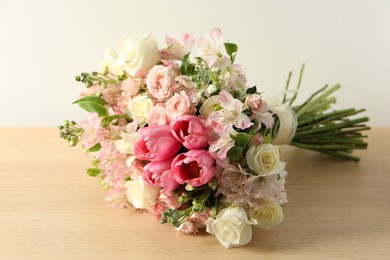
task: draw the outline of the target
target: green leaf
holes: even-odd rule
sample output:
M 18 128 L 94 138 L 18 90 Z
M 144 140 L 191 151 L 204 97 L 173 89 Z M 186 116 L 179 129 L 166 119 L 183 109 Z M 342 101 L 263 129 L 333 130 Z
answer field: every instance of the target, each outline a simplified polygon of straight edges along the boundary
M 237 133 L 236 135 L 232 135 L 231 133 L 230 137 L 234 140 L 235 140 L 238 145 L 243 145 L 243 146 L 247 144 L 251 139 L 252 136 L 248 134 L 244 133 Z
M 183 57 L 183 60 L 180 69 L 182 74 L 185 75 L 193 75 L 194 73 L 195 68 L 194 64 L 190 63 L 190 52 Z
M 101 148 L 101 147 L 100 143 L 95 144 L 93 147 L 92 147 L 86 150 L 87 153 L 96 152 L 100 150 Z
M 81 102 L 85 102 L 85 101 L 97 103 L 103 105 L 107 103 L 105 100 L 99 97 L 95 96 L 88 96 L 84 97 L 72 103 L 75 104 Z
M 91 101 L 79 101 L 76 103 L 78 103 L 80 107 L 89 112 L 96 112 L 100 115 L 98 116 L 106 116 L 108 115 L 108 111 L 107 110 L 102 104 Z
M 101 173 L 102 172 L 101 169 L 97 168 L 89 168 L 87 169 L 86 170 L 87 174 L 93 177 L 95 177 Z
M 227 154 L 228 157 L 235 161 L 236 161 L 240 160 L 243 156 L 243 151 L 244 147 L 237 146 L 230 148 Z
M 253 94 L 257 92 L 257 90 L 256 86 L 252 86 L 254 87 L 251 87 L 246 90 L 246 94 Z
M 224 43 L 225 48 L 228 55 L 229 55 L 232 62 L 233 64 L 235 59 L 236 53 L 238 50 L 238 46 L 236 44 L 232 43 Z

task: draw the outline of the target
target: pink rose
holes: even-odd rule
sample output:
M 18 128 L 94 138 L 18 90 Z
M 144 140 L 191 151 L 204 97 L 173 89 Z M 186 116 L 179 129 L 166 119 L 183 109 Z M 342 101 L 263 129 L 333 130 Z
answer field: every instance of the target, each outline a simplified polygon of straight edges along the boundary
M 160 161 L 156 161 L 148 163 L 144 168 L 143 177 L 144 181 L 154 186 L 162 187 L 161 186 L 161 182 L 160 178 L 163 173 L 171 168 L 172 159 L 167 159 L 169 160 Z
M 175 83 L 174 74 L 170 67 L 166 67 L 161 65 L 155 65 L 150 71 L 148 75 L 146 80 L 148 89 L 150 94 L 154 97 L 160 101 L 164 101 L 168 99 L 172 96 L 173 92 L 173 87 Z
M 175 120 L 171 123 L 172 135 L 189 150 L 200 149 L 207 148 L 208 144 L 206 131 L 204 126 L 199 117 L 192 115 L 186 115 L 181 117 L 180 117 Z
M 140 136 L 134 146 L 134 154 L 139 160 L 158 161 L 163 161 L 168 159 L 174 157 L 181 148 L 181 144 L 172 136 L 170 127 L 167 125 L 163 125 L 161 126 L 152 126 L 141 128 L 138 132 Z
M 246 105 L 253 111 L 251 112 L 264 112 L 270 109 L 267 103 L 263 101 L 261 95 L 257 94 L 253 94 L 249 96 L 248 96 L 245 101 Z
M 157 105 L 151 109 L 148 114 L 147 118 L 147 122 L 149 126 L 154 125 L 165 125 L 169 124 L 170 120 L 166 110 L 162 105 Z
M 167 111 L 171 118 L 172 119 L 183 115 L 192 114 L 194 108 L 193 107 L 188 96 L 185 92 L 186 91 L 182 91 L 179 93 L 175 93 L 174 96 L 169 99 L 166 104 Z
M 214 166 L 215 161 L 209 154 L 206 150 L 191 150 L 186 153 L 180 154 L 173 160 L 172 165 L 172 175 L 178 184 L 188 184 L 195 187 L 201 186 L 206 184 L 213 179 L 216 173 L 216 169 Z

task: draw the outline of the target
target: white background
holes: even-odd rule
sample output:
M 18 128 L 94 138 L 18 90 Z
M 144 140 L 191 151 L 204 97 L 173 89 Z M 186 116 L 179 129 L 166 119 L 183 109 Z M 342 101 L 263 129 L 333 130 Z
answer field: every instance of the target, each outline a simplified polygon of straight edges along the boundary
M 28 1 L 0 0 L 0 127 L 23 126 L 57 126 L 67 119 L 80 119 L 86 114 L 72 104 L 82 86 L 73 79 L 77 73 L 97 70 L 106 48 L 114 48 L 122 36 L 130 33 L 143 34 L 150 31 L 162 48 L 166 34 L 180 39 L 183 32 L 192 32 L 199 37 L 214 27 L 221 28 L 225 40 L 239 44 L 239 51 L 236 62 L 245 66 L 248 83 L 260 86 L 265 92 L 264 97 L 272 96 L 283 90 L 289 69 L 294 71 L 293 83 L 295 83 L 302 63 L 306 64 L 301 96 L 306 97 L 326 83 L 332 84 L 339 83 L 344 87 L 337 93 L 338 101 L 337 108 L 357 107 L 367 108 L 371 126 L 390 126 L 390 27 L 390 1 L 369 0 L 325 1 L 302 0 L 298 1 L 259 1 L 205 0 L 187 1 L 183 0 L 127 1 L 82 1 L 68 0 L 64 1 L 42 0 Z

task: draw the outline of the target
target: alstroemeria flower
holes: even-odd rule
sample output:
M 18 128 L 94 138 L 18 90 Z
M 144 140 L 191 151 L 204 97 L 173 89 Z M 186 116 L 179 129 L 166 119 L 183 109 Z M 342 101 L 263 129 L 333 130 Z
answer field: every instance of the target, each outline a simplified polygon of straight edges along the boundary
M 223 55 L 220 50 L 220 48 L 223 44 L 222 34 L 220 29 L 216 28 L 214 28 L 211 32 L 207 33 L 204 37 L 200 38 L 199 42 L 199 46 L 200 56 L 206 61 L 208 66 L 211 67 L 217 62 L 218 58 L 222 57 Z
M 220 103 L 221 109 L 210 114 L 208 118 L 208 122 L 210 126 L 214 128 L 214 129 L 218 134 L 223 135 L 230 131 L 233 126 L 240 129 L 246 129 L 253 125 L 248 116 L 242 113 L 243 105 L 241 101 L 233 98 L 231 94 L 223 90 L 219 93 L 219 97 L 218 99 Z

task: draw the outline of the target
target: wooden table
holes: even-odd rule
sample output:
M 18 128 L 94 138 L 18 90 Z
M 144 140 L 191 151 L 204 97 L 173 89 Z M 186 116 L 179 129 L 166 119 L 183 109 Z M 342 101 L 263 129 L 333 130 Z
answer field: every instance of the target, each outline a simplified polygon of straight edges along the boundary
M 57 130 L 53 128 L 28 128 L 24 129 L 0 129 L 0 259 L 174 259 L 239 259 L 390 259 L 390 128 L 376 128 L 369 132 L 369 150 L 356 152 L 363 160 L 359 163 L 349 162 L 331 158 L 319 154 L 290 147 L 282 147 L 282 157 L 287 163 L 288 172 L 287 187 L 289 203 L 284 206 L 285 222 L 269 231 L 256 229 L 250 244 L 241 248 L 224 249 L 213 236 L 205 234 L 196 236 L 181 234 L 166 224 L 162 226 L 152 215 L 131 209 L 115 210 L 109 208 L 104 202 L 104 191 L 100 189 L 98 179 L 87 176 L 84 169 L 90 167 L 90 159 L 77 148 L 69 148 L 65 142 L 59 139 Z

